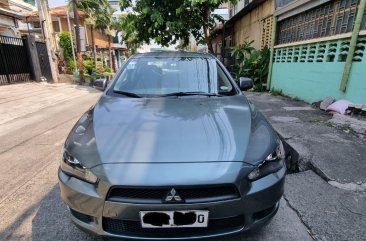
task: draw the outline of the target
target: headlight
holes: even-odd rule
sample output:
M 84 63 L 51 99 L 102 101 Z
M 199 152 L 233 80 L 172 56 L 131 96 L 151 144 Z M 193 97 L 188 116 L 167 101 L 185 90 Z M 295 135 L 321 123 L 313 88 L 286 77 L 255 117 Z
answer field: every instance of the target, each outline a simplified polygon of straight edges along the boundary
M 93 184 L 97 182 L 98 178 L 89 170 L 85 167 L 74 157 L 68 154 L 66 150 L 63 150 L 61 164 L 61 170 L 67 174 L 69 175 Z
M 284 149 L 282 141 L 278 140 L 278 145 L 274 152 L 272 153 L 258 166 L 247 176 L 250 181 L 254 181 L 259 179 L 272 173 L 274 173 L 281 169 L 284 165 L 285 152 Z

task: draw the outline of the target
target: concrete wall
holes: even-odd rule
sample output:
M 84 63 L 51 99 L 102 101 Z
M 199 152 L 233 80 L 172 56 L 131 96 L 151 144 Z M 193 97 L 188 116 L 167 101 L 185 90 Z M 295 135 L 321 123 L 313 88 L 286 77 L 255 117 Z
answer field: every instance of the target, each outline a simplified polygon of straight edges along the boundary
M 330 96 L 336 99 L 346 99 L 352 102 L 366 104 L 366 70 L 365 72 L 366 63 L 354 63 L 348 85 L 346 94 L 339 90 L 344 66 L 344 63 L 322 64 L 303 63 L 303 64 L 290 63 L 286 64 L 279 63 L 275 63 L 273 69 L 273 75 L 271 88 L 284 91 L 282 92 L 289 96 L 303 100 L 310 103 L 316 102 L 324 99 L 329 96 Z
M 14 19 L 10 17 L 3 15 L 0 14 L 0 35 L 9 36 L 11 36 L 16 37 L 17 35 L 11 28 L 15 29 L 15 26 Z
M 235 38 L 235 44 L 237 45 L 241 44 L 245 41 L 250 41 L 254 40 L 253 47 L 260 49 L 261 45 L 261 40 L 262 28 L 261 21 L 265 18 L 270 16 L 274 13 L 275 7 L 275 0 L 267 0 L 262 4 L 255 8 L 250 12 L 237 21 L 236 21 L 234 26 Z
M 327 56 L 319 62 L 315 61 L 320 56 L 319 47 L 323 43 L 318 43 L 314 45 L 302 45 L 305 46 L 317 46 L 316 51 L 313 56 L 309 56 L 311 49 L 307 48 L 307 56 L 301 56 L 301 46 L 296 46 L 300 48 L 300 54 L 299 61 L 294 62 L 294 48 L 290 51 L 291 47 L 281 48 L 282 56 L 275 56 L 275 61 L 273 67 L 272 79 L 271 84 L 271 89 L 282 90 L 283 94 L 303 100 L 310 103 L 316 102 L 330 96 L 336 99 L 346 99 L 356 103 L 361 103 L 366 105 L 366 44 L 366 37 L 364 42 L 359 42 L 360 46 L 364 44 L 365 47 L 359 47 L 363 52 L 361 62 L 353 62 L 351 74 L 348 83 L 347 89 L 345 93 L 339 90 L 345 64 L 343 60 L 339 61 L 339 56 L 342 51 L 342 47 L 341 43 L 348 43 L 349 39 L 328 42 L 324 44 L 325 48 L 325 55 L 329 54 L 330 44 L 338 43 L 335 60 L 331 62 L 326 60 Z M 310 58 L 314 58 L 313 62 L 309 62 Z M 303 60 L 300 62 L 301 57 Z M 279 50 L 277 49 L 277 55 Z

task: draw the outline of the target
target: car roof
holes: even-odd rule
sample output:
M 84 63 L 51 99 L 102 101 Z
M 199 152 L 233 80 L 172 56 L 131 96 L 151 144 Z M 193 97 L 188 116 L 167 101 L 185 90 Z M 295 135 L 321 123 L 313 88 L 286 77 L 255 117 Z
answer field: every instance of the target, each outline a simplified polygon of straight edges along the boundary
M 165 57 L 170 58 L 174 57 L 195 58 L 206 58 L 211 59 L 215 57 L 211 54 L 199 52 L 195 52 L 177 51 L 154 51 L 156 52 L 140 53 L 135 55 L 131 58 L 135 58 L 154 57 Z

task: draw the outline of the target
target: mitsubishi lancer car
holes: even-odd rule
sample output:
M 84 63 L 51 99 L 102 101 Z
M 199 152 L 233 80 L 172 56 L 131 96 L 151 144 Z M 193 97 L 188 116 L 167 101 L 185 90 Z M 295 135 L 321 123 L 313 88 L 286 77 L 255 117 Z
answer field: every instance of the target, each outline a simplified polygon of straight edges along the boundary
M 182 52 L 158 52 L 134 55 L 127 61 L 93 107 L 82 116 L 72 129 L 63 147 L 61 164 L 58 175 L 62 198 L 69 210 L 72 221 L 82 230 L 106 238 L 165 240 L 183 240 L 209 238 L 256 230 L 268 223 L 276 215 L 283 192 L 286 169 L 284 162 L 284 149 L 280 138 L 262 114 L 250 103 L 242 92 L 253 87 L 252 79 L 241 77 L 236 83 L 222 64 L 210 54 Z

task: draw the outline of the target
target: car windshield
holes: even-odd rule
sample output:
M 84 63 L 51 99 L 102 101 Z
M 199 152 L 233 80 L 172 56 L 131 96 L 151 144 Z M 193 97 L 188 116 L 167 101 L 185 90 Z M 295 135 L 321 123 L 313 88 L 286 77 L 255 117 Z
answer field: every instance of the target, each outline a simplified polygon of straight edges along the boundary
M 132 58 L 126 65 L 113 86 L 113 92 L 133 97 L 140 96 L 149 96 L 194 95 L 199 94 L 211 96 L 216 95 L 233 95 L 237 93 L 232 84 L 222 69 L 214 59 L 180 57 L 161 58 L 155 57 L 142 57 L 138 58 Z

